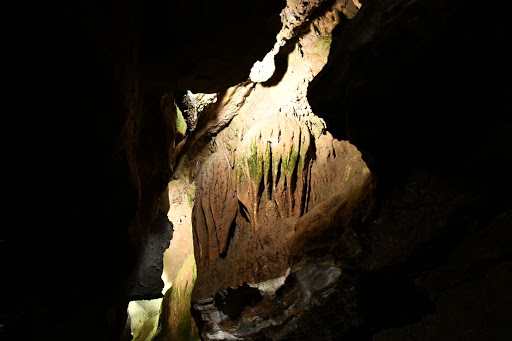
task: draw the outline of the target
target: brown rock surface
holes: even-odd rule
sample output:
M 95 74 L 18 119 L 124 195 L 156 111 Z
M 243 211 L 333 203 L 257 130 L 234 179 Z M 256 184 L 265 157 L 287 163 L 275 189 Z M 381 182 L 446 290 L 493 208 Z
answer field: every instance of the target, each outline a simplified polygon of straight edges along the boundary
M 190 254 L 185 260 L 173 280 L 173 286 L 167 290 L 161 304 L 159 321 L 158 322 L 158 330 L 154 338 L 150 338 L 150 340 L 161 341 L 169 340 L 188 341 L 194 341 L 199 340 L 197 329 L 190 313 L 191 292 L 196 278 L 196 267 L 193 254 Z
M 483 12 L 482 1 L 462 0 L 438 2 L 425 0 L 291 1 L 282 15 L 284 40 L 275 38 L 285 1 L 99 1 L 10 2 L 3 28 L 4 101 L 3 136 L 7 213 L 0 235 L 0 337 L 10 340 L 118 340 L 126 317 L 126 288 L 130 273 L 156 217 L 168 210 L 166 187 L 173 169 L 192 183 L 211 153 L 224 152 L 234 173 L 239 143 L 257 121 L 280 115 L 295 120 L 312 135 L 311 187 L 320 189 L 309 193 L 305 215 L 278 220 L 277 204 L 258 202 L 258 230 L 251 228 L 250 217 L 238 208 L 233 234 L 225 255 L 201 273 L 194 309 L 205 338 L 285 339 L 292 340 L 509 340 L 511 334 L 510 215 L 512 122 L 509 12 L 505 2 L 497 2 Z M 261 59 L 265 83 L 244 83 L 217 102 L 237 109 L 198 123 L 191 136 L 174 136 L 172 113 L 160 107 L 162 95 L 176 91 L 216 92 L 246 81 L 252 64 Z M 370 183 L 356 181 L 356 153 L 340 154 L 326 132 L 357 146 L 375 178 L 375 201 L 361 200 Z M 329 189 L 354 194 L 350 198 L 330 197 Z M 336 186 L 347 174 L 347 184 Z M 63 312 L 62 299 L 70 302 Z
M 194 198 L 195 187 L 184 179 L 179 179 L 170 181 L 168 186 L 169 204 L 169 211 L 167 215 L 173 226 L 173 237 L 168 249 L 164 253 L 162 278 L 166 286 L 162 294 L 172 285 L 179 269 L 187 257 L 194 252 L 192 233 L 192 210 Z
M 203 163 L 196 179 L 198 186 L 194 211 L 194 226 L 198 276 L 192 297 L 194 314 L 204 339 L 231 338 L 253 339 L 262 334 L 276 338 L 286 337 L 294 328 L 290 321 L 302 319 L 314 300 L 327 301 L 342 272 L 340 259 L 355 259 L 362 248 L 352 236 L 354 223 L 362 217 L 368 209 L 373 188 L 370 174 L 358 150 L 348 142 L 335 140 L 325 129 L 323 122 L 312 113 L 305 95 L 308 84 L 326 61 L 330 42 L 330 32 L 339 20 L 339 14 L 334 7 L 324 7 L 322 14 L 315 18 L 315 23 L 323 30 L 320 39 L 316 30 L 300 34 L 297 40 L 280 52 L 287 61 L 287 65 L 280 65 L 267 83 L 254 85 L 228 126 L 216 135 L 213 144 L 215 152 Z M 226 235 L 229 239 L 226 249 L 221 253 L 219 248 Z M 223 233 L 228 225 L 231 233 Z M 289 289 L 285 282 L 292 283 Z
M 232 225 L 238 210 L 238 203 L 235 196 L 231 171 L 230 167 L 225 155 L 222 153 L 218 152 L 211 155 L 202 167 L 197 179 L 196 199 L 193 211 L 193 226 L 203 226 L 201 229 L 194 228 L 195 251 L 199 269 L 209 265 L 213 265 L 219 257 L 225 253 L 228 247 Z

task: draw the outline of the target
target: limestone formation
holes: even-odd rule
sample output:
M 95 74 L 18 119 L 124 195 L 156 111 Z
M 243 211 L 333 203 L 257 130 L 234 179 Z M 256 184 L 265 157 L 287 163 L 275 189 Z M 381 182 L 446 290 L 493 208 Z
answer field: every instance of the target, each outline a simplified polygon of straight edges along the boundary
M 158 323 L 158 330 L 153 337 L 148 340 L 163 341 L 169 340 L 188 341 L 195 341 L 199 340 L 197 328 L 191 315 L 190 309 L 192 288 L 196 279 L 196 267 L 193 254 L 190 254 L 184 261 L 173 282 L 173 286 L 166 291 L 160 310 L 161 311 Z
M 3 168 L 8 190 L 5 222 L 0 231 L 0 338 L 8 340 L 116 340 L 191 337 L 190 308 L 202 339 L 277 340 L 510 340 L 512 308 L 511 221 L 512 128 L 510 23 L 507 2 L 494 2 L 491 10 L 483 11 L 481 1 L 382 0 L 58 1 L 10 2 L 2 41 L 4 110 Z M 172 283 L 184 290 L 169 290 L 158 328 L 155 310 L 139 309 L 133 325 L 141 331 L 132 336 L 126 310 L 130 287 L 140 289 L 134 297 L 160 295 L 161 250 L 169 243 L 154 236 L 167 213 L 176 229 L 173 258 L 181 265 L 184 250 L 191 251 L 192 241 L 183 244 L 179 233 L 192 230 L 192 205 L 198 275 L 192 293 L 190 271 L 183 282 L 176 279 L 178 268 L 164 267 L 166 287 Z M 195 95 L 197 120 L 190 120 L 188 131 L 178 103 L 187 89 Z M 179 193 L 165 187 L 170 183 L 186 189 L 181 205 L 172 206 Z M 179 211 L 189 203 L 187 219 Z M 278 131 L 288 135 L 286 144 L 279 137 Z M 65 299 L 65 309 L 55 301 Z
M 235 156 L 236 161 L 235 168 L 237 192 L 238 198 L 248 212 L 253 229 L 258 230 L 258 214 L 260 203 L 264 205 L 268 202 L 272 202 L 276 205 L 278 217 L 285 218 L 301 215 L 304 210 L 304 204 L 306 200 L 311 155 L 310 134 L 308 128 L 299 124 L 295 119 L 278 116 L 271 119 L 258 121 L 244 136 L 237 148 Z
M 214 264 L 217 259 L 227 251 L 228 245 L 233 224 L 238 208 L 238 204 L 235 194 L 230 166 L 224 154 L 219 152 L 211 155 L 210 157 L 202 167 L 197 179 L 196 191 L 195 195 L 196 199 L 193 212 L 193 226 L 201 226 L 205 227 L 201 229 L 194 228 L 195 250 L 196 257 L 200 268 Z
M 160 314 L 160 309 L 162 298 L 150 300 L 131 301 L 129 304 L 128 309 L 130 316 L 130 330 L 133 337 L 133 341 L 137 341 L 152 340 L 157 332 L 158 322 Z
M 338 259 L 358 257 L 361 245 L 351 237 L 355 221 L 366 212 L 373 188 L 371 175 L 358 150 L 348 142 L 335 140 L 326 130 L 324 122 L 312 112 L 306 97 L 307 86 L 326 62 L 329 51 L 331 31 L 340 20 L 340 2 L 323 8 L 324 14 L 314 19 L 315 30 L 298 34 L 318 2 L 302 12 L 301 16 L 289 14 L 293 6 L 284 10 L 283 26 L 288 40 L 297 33 L 297 41 L 282 48 L 279 54 L 288 60 L 286 64 L 277 64 L 273 75 L 262 84 L 255 84 L 227 126 L 216 135 L 212 147 L 213 153 L 203 162 L 196 178 L 197 186 L 193 220 L 196 258 L 198 262 L 198 276 L 192 297 L 193 310 L 204 339 L 252 339 L 260 335 L 275 338 L 286 337 L 294 326 L 287 321 L 305 318 L 305 313 L 319 301 L 327 302 L 343 276 L 343 268 Z

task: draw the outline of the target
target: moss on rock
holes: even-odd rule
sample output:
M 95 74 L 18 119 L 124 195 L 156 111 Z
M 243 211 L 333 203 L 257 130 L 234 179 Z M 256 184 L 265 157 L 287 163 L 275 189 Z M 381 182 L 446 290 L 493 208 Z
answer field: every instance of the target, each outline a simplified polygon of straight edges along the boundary
M 250 150 L 249 154 L 247 158 L 247 163 L 249 174 L 251 179 L 255 184 L 259 184 L 262 178 L 263 171 L 262 170 L 264 156 L 260 152 L 255 140 L 254 142 L 250 144 Z
M 162 303 L 159 325 L 159 330 L 155 334 L 155 341 L 171 340 L 186 341 L 199 340 L 197 329 L 190 313 L 192 291 L 197 275 L 195 260 L 193 254 L 190 254 L 185 260 L 177 274 L 174 283 L 172 287 L 168 289 L 164 296 Z
M 176 128 L 177 132 L 183 136 L 185 136 L 187 128 L 187 125 L 184 118 L 183 114 L 177 105 L 175 105 L 176 111 L 176 120 L 175 118 Z
M 292 145 L 290 151 L 290 153 L 286 155 L 282 155 L 282 168 L 283 172 L 286 176 L 290 176 L 293 172 L 295 168 L 298 156 L 298 152 L 294 150 L 294 145 Z

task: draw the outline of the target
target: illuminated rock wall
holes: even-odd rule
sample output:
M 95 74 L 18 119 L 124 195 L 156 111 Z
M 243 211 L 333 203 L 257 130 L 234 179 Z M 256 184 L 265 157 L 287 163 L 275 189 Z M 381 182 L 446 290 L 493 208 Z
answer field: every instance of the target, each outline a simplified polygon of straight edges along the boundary
M 261 63 L 256 63 L 249 82 L 260 79 L 247 90 L 234 88 L 233 93 L 244 91 L 244 100 L 239 106 L 232 106 L 231 121 L 211 139 L 213 153 L 204 160 L 197 175 L 196 200 L 193 212 L 194 244 L 198 275 L 192 298 L 194 314 L 203 339 L 250 339 L 263 335 L 279 338 L 286 337 L 294 327 L 289 321 L 301 321 L 314 302 L 328 301 L 344 272 L 333 249 L 341 247 L 353 255 L 359 252 L 357 243 L 348 242 L 353 225 L 362 219 L 369 208 L 373 188 L 371 175 L 358 150 L 348 142 L 333 139 L 322 120 L 313 113 L 306 98 L 308 84 L 327 62 L 332 31 L 346 13 L 357 10 L 352 3 L 337 2 L 328 5 L 321 2 L 308 4 L 290 2 L 282 14 L 283 27 L 275 47 Z M 316 16 L 310 20 L 310 14 L 316 11 Z

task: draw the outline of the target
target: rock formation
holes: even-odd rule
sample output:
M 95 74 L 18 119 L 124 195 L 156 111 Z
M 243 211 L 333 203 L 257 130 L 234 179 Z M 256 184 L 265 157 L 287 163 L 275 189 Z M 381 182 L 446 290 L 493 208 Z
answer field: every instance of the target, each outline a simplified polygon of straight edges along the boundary
M 190 254 L 185 260 L 179 270 L 173 282 L 173 286 L 167 290 L 162 303 L 160 316 L 158 324 L 158 328 L 154 340 L 157 341 L 173 340 L 188 341 L 199 340 L 197 328 L 192 318 L 190 310 L 192 288 L 196 279 L 196 267 L 193 253 Z
M 252 5 L 249 11 L 237 1 L 226 1 L 217 4 L 204 2 L 199 8 L 193 3 L 156 1 L 149 3 L 136 0 L 72 2 L 59 1 L 14 3 L 4 24 L 16 30 L 4 30 L 6 49 L 4 63 L 7 70 L 4 80 L 10 89 L 5 93 L 6 107 L 13 108 L 5 124 L 17 137 L 3 141 L 10 146 L 7 154 L 10 206 L 12 228 L 1 230 L 0 260 L 4 267 L 0 295 L 0 337 L 17 340 L 114 340 L 120 338 L 126 321 L 127 293 L 132 272 L 155 220 L 167 211 L 164 192 L 172 173 L 174 146 L 181 137 L 173 134 L 173 116 L 161 110 L 161 96 L 176 89 L 196 89 L 203 85 L 202 92 L 220 91 L 248 78 L 250 66 L 268 51 L 279 28 L 273 24 L 283 6 L 281 1 L 261 1 Z M 64 299 L 68 302 L 65 315 L 56 299 Z M 31 195 L 36 190 L 37 200 Z M 224 24 L 212 30 L 219 22 Z
M 360 249 L 350 243 L 355 224 L 363 218 L 371 203 L 372 183 L 370 173 L 358 150 L 348 142 L 335 140 L 326 130 L 322 120 L 313 114 L 305 96 L 308 84 L 327 61 L 331 32 L 340 19 L 341 8 L 346 4 L 340 2 L 319 8 L 320 3 L 299 11 L 302 17 L 286 15 L 300 5 L 290 2 L 282 15 L 284 33 L 278 34 L 279 59 L 286 61 L 270 68 L 272 75 L 262 83 L 255 84 L 227 126 L 214 136 L 213 153 L 202 163 L 197 178 L 196 198 L 193 215 L 194 246 L 198 268 L 198 276 L 192 297 L 194 314 L 203 339 L 256 339 L 262 336 L 278 339 L 289 337 L 296 325 L 315 304 L 329 301 L 342 279 L 343 266 L 337 253 L 347 253 L 354 258 Z M 322 11 L 311 23 L 307 20 L 314 8 Z M 298 29 L 308 24 L 313 28 L 304 32 Z M 341 252 L 332 252 L 337 248 L 343 248 Z
M 144 263 L 144 250 L 172 207 L 167 186 L 171 180 L 197 187 L 193 215 L 197 276 L 194 292 L 185 292 L 200 334 L 204 339 L 373 340 L 511 340 L 509 317 L 512 313 L 510 173 L 512 122 L 509 12 L 504 1 L 484 9 L 478 1 L 381 0 L 195 1 L 191 2 L 126 0 L 10 2 L 3 23 L 3 142 L 7 213 L 0 231 L 0 338 L 10 340 L 130 340 L 126 310 L 133 282 L 160 289 L 162 280 L 140 282 L 135 265 Z M 192 115 L 187 125 L 179 103 L 187 89 L 195 94 L 197 119 Z M 157 316 L 153 314 L 143 334 L 155 336 Z M 161 331 L 177 324 L 159 316 Z M 176 305 L 187 310 L 187 299 Z

